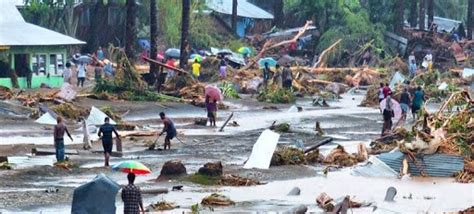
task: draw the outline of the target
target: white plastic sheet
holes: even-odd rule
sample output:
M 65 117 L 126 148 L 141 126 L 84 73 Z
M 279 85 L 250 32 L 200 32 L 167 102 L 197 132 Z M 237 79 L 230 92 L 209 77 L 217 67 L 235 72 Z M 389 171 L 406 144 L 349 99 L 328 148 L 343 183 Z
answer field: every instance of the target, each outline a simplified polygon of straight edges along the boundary
M 104 119 L 109 116 L 104 113 L 98 109 L 96 107 L 92 106 L 90 113 L 86 121 L 88 125 L 100 125 L 104 124 Z M 110 120 L 110 124 L 114 125 L 117 123 L 111 119 Z
M 64 83 L 60 90 L 61 91 L 57 94 L 57 98 L 58 97 L 66 101 L 70 101 L 74 100 L 77 95 L 77 93 L 72 85 L 68 83 Z
M 390 88 L 394 89 L 396 84 L 398 84 L 402 83 L 407 79 L 404 75 L 397 71 L 392 78 L 389 84 Z
M 57 118 L 53 117 L 50 113 L 46 113 L 44 114 L 39 118 L 35 121 L 36 123 L 48 125 L 55 125 L 57 124 L 56 119 Z
M 272 156 L 275 150 L 280 136 L 279 134 L 267 129 L 267 130 L 263 131 L 254 145 L 250 156 L 243 168 L 248 169 L 254 168 L 263 169 L 267 169 L 269 168 Z
M 466 78 L 474 76 L 474 69 L 470 68 L 464 68 L 464 69 L 462 73 L 462 77 L 465 78 Z

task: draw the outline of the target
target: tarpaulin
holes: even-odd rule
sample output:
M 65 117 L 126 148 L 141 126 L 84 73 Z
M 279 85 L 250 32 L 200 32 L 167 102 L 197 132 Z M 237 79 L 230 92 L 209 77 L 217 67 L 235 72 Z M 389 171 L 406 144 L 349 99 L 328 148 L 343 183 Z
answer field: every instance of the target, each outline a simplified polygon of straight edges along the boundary
M 262 169 L 268 169 L 270 165 L 271 159 L 275 150 L 280 136 L 279 134 L 267 129 L 267 130 L 263 131 L 257 140 L 253 147 L 251 155 L 247 161 L 244 166 L 245 169 L 257 168 Z
M 96 107 L 92 106 L 90 113 L 86 121 L 88 125 L 100 125 L 104 124 L 104 121 L 106 117 L 108 117 L 107 115 L 98 109 Z M 117 123 L 111 119 L 110 120 L 110 124 L 114 125 Z
M 71 212 L 73 214 L 97 214 L 116 213 L 116 209 L 115 202 L 116 196 L 121 187 L 114 181 L 102 173 L 98 175 L 91 181 L 78 187 L 74 190 L 73 197 Z

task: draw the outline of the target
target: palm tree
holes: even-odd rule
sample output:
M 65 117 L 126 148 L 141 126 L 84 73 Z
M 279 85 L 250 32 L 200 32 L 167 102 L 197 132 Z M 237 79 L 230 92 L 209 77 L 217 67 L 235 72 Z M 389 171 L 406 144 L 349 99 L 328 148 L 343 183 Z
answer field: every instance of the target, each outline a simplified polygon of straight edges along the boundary
M 434 4 L 433 0 L 427 0 L 427 8 L 428 22 L 428 26 L 429 28 L 432 24 L 434 20 Z
M 151 44 L 150 51 L 150 58 L 154 60 L 157 55 L 157 45 L 158 33 L 157 12 L 157 4 L 156 0 L 150 0 L 150 46 Z M 156 74 L 158 70 L 158 66 L 154 63 L 150 63 L 150 73 Z
M 403 29 L 404 21 L 404 15 L 403 17 L 404 11 L 404 0 L 397 0 L 395 4 L 394 5 L 394 12 L 399 15 L 396 15 L 395 17 L 395 21 L 394 19 L 395 24 L 394 28 L 395 32 L 400 33 L 402 33 Z
M 236 33 L 237 21 L 237 8 L 238 4 L 237 0 L 233 0 L 232 3 L 232 10 L 231 25 L 233 32 Z
M 417 8 L 417 4 L 418 0 L 410 0 L 410 4 L 409 19 L 410 26 L 413 28 L 415 28 L 417 24 L 418 13 Z
M 474 0 L 468 0 L 467 15 L 467 36 L 470 41 L 472 38 L 472 32 L 474 29 L 474 19 L 473 15 L 474 4 Z
M 284 6 L 284 1 L 282 0 L 276 0 L 273 4 L 273 11 L 274 15 L 273 24 L 274 25 L 278 27 L 283 27 L 284 25 L 284 14 L 283 10 Z
M 128 57 L 132 59 L 136 58 L 135 57 L 135 48 L 134 50 L 137 35 L 137 31 L 136 18 L 137 17 L 136 10 L 136 1 L 134 0 L 127 0 L 126 3 L 126 8 L 127 12 L 126 19 L 125 42 L 125 52 Z
M 180 68 L 185 68 L 187 64 L 187 60 L 188 56 L 187 55 L 188 39 L 189 25 L 190 5 L 190 0 L 182 0 L 182 14 L 181 33 L 181 37 L 180 58 Z
M 424 30 L 425 28 L 425 0 L 420 0 L 419 3 L 419 28 L 420 30 Z

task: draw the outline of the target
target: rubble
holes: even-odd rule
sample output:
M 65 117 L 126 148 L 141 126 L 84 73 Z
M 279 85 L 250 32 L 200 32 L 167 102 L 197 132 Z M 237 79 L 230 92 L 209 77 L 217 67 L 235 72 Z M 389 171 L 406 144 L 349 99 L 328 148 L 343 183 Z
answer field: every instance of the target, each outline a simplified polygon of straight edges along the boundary
M 251 186 L 264 184 L 259 181 L 255 179 L 249 178 L 245 178 L 238 176 L 230 174 L 226 174 L 222 176 L 218 183 L 219 185 L 228 186 Z
M 213 206 L 225 206 L 236 205 L 234 204 L 236 203 L 226 196 L 216 193 L 214 193 L 202 199 L 201 203 L 202 205 Z
M 13 93 L 12 92 L 9 88 L 2 86 L 0 86 L 0 100 L 7 100 L 12 98 L 13 97 Z
M 172 210 L 180 207 L 178 206 L 173 203 L 168 202 L 163 200 L 153 204 L 149 205 L 149 209 L 148 207 L 147 212 L 160 211 L 168 210 Z
M 292 165 L 299 165 L 306 164 L 307 162 L 305 156 L 304 151 L 301 150 L 296 148 L 290 147 L 285 147 L 281 148 L 278 148 L 273 154 L 271 161 L 271 166 Z
M 324 164 L 329 164 L 346 167 L 347 166 L 352 166 L 358 163 L 359 162 L 356 156 L 353 155 L 346 152 L 343 146 L 339 145 L 334 149 L 327 155 L 323 161 Z
M 87 115 L 87 111 L 78 108 L 74 105 L 69 103 L 63 103 L 63 104 L 52 106 L 51 109 L 53 111 L 62 117 L 66 119 L 71 119 L 76 120 L 80 118 L 84 117 Z

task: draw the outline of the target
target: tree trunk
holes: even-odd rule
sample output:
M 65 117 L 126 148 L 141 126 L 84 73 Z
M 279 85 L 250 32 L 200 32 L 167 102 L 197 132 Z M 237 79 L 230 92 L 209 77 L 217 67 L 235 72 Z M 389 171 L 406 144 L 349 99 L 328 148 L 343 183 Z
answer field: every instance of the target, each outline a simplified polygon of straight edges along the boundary
M 150 58 L 152 59 L 156 59 L 157 53 L 157 45 L 158 33 L 157 12 L 157 0 L 150 0 L 150 51 Z M 158 71 L 158 66 L 154 63 L 150 63 L 150 73 L 152 73 L 156 75 Z
M 188 37 L 190 8 L 190 0 L 182 0 L 182 12 L 181 33 L 181 38 L 180 59 L 180 68 L 185 69 L 188 59 L 187 51 L 188 45 Z
M 417 4 L 418 0 L 409 0 L 410 2 L 410 7 L 409 22 L 411 27 L 414 28 L 416 27 L 417 23 L 418 13 L 417 8 L 418 10 Z
M 395 24 L 394 28 L 395 32 L 400 34 L 403 32 L 404 20 L 404 15 L 403 17 L 404 11 L 404 0 L 397 0 L 395 4 L 393 5 L 395 6 L 394 11 L 397 15 L 395 17 L 395 21 L 394 19 Z
M 430 28 L 434 20 L 434 4 L 433 0 L 427 0 L 427 7 L 428 23 L 428 28 Z
M 419 3 L 419 28 L 420 30 L 424 30 L 425 28 L 425 6 L 426 8 L 425 0 L 420 0 Z
M 125 40 L 125 52 L 128 58 L 133 59 L 135 59 L 135 49 L 134 49 L 136 41 L 137 34 L 136 17 L 137 17 L 136 10 L 136 4 L 135 0 L 127 0 L 126 5 L 127 12 L 126 19 Z
M 284 6 L 284 1 L 282 0 L 275 0 L 275 1 L 273 4 L 273 10 L 274 16 L 273 25 L 278 27 L 281 28 L 284 26 L 284 14 L 283 10 Z
M 233 0 L 232 3 L 232 9 L 231 26 L 234 34 L 236 33 L 237 25 L 237 8 L 238 4 L 237 0 Z
M 467 15 L 467 37 L 470 41 L 472 38 L 472 33 L 474 29 L 474 19 L 473 15 L 474 11 L 473 12 L 474 6 L 474 0 L 468 0 Z

